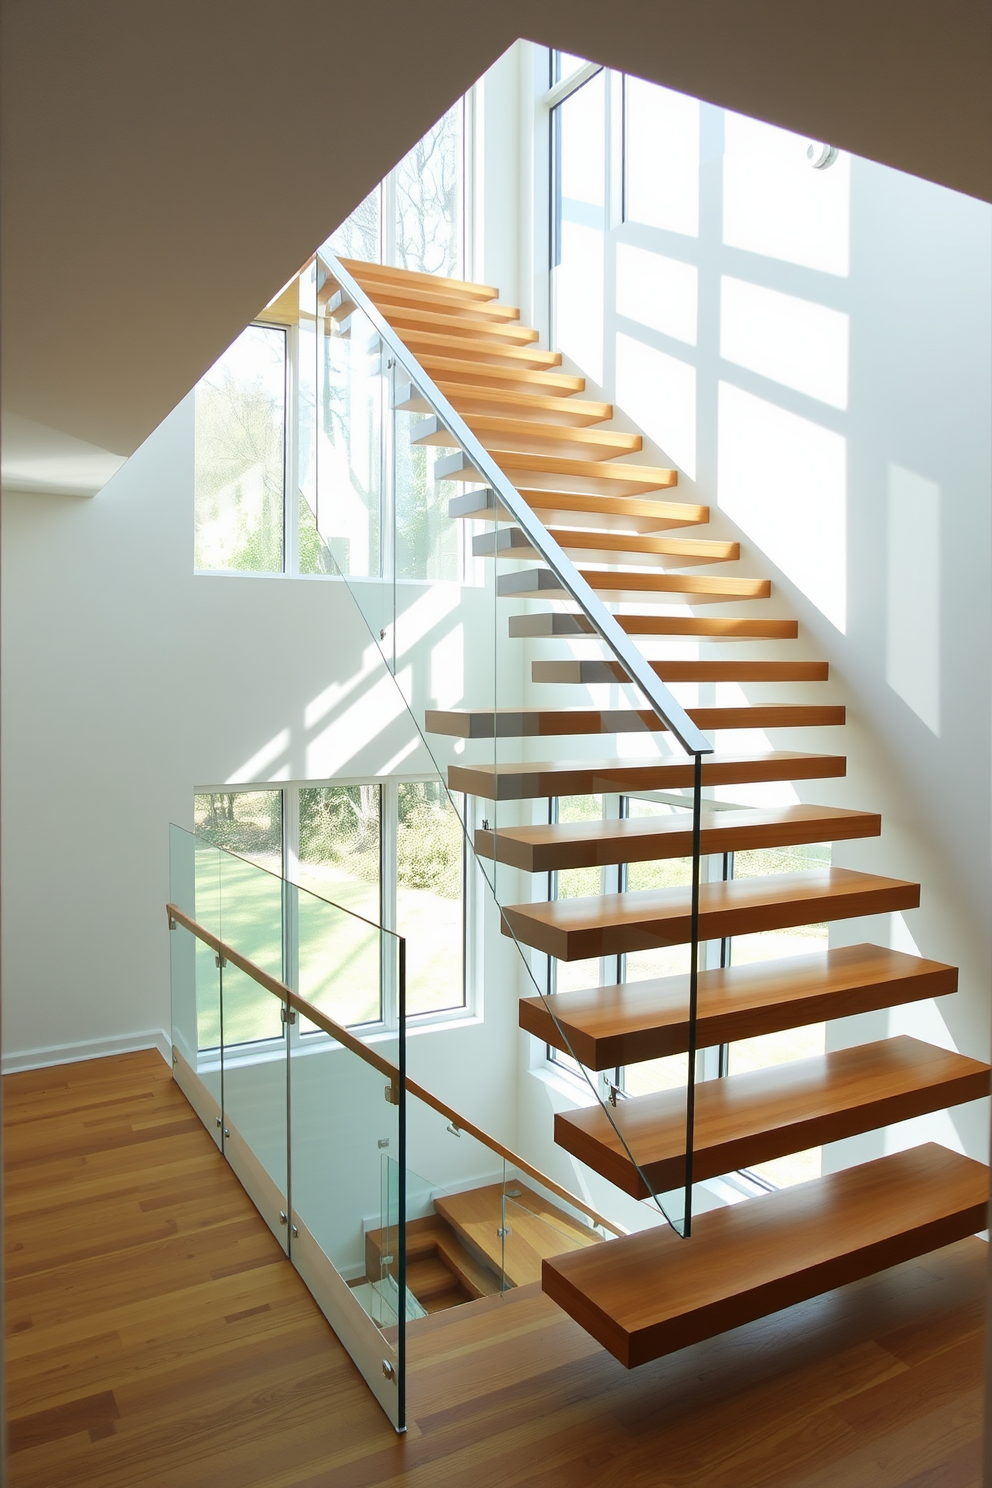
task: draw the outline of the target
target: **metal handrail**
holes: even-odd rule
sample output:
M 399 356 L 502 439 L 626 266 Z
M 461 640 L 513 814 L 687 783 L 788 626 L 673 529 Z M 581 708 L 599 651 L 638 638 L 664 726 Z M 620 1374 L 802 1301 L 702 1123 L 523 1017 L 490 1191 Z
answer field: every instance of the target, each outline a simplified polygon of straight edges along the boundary
M 265 990 L 290 1006 L 390 1081 L 390 1100 L 397 1105 L 401 1089 L 425 1103 L 446 1119 L 460 1132 L 465 1132 L 591 1219 L 596 1224 L 619 1236 L 627 1233 L 546 1174 L 490 1136 L 429 1091 L 407 1077 L 403 1079 L 397 1065 L 376 1052 L 344 1027 L 282 982 L 256 965 L 172 903 L 166 905 L 170 929 L 180 925 L 214 950 L 217 956 L 235 966 Z
M 660 679 L 551 534 L 523 499 L 484 446 L 428 375 L 358 283 L 335 255 L 321 251 L 316 254 L 316 263 L 345 291 L 350 301 L 366 315 L 381 340 L 403 364 L 456 441 L 543 560 L 648 701 L 653 711 L 690 755 L 710 754 L 714 748 Z

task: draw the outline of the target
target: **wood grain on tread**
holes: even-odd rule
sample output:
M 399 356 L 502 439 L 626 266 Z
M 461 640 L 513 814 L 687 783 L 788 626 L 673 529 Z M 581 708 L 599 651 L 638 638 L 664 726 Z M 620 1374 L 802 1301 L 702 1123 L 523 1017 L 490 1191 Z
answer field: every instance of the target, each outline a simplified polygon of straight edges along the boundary
M 983 1165 L 932 1143 L 696 1217 L 691 1240 L 682 1240 L 666 1228 L 641 1231 L 597 1248 L 544 1261 L 543 1289 L 624 1364 L 631 1367 L 959 1239 L 984 1227 L 988 1195 L 988 1170 Z
M 702 524 L 709 520 L 709 508 L 678 501 L 586 492 L 543 491 L 520 486 L 517 493 L 548 524 L 562 519 L 575 529 L 589 526 L 600 532 L 615 529 L 624 532 L 647 533 Z M 477 488 L 449 501 L 448 510 L 451 518 L 478 520 L 513 520 L 489 488 Z
M 696 604 L 767 598 L 771 591 L 769 580 L 650 571 L 646 572 L 597 569 L 579 569 L 580 575 L 603 598 L 620 600 L 630 596 L 685 596 L 687 602 Z M 497 594 L 508 598 L 568 598 L 567 594 L 551 570 L 543 569 L 501 573 L 497 581 Z
M 696 1083 L 693 1143 L 693 1179 L 698 1182 L 985 1096 L 989 1093 L 989 1065 L 903 1035 L 755 1071 Z M 609 1114 L 600 1105 L 555 1113 L 555 1143 L 638 1200 L 685 1184 L 686 1096 L 681 1088 L 619 1101 Z
M 465 765 L 452 763 L 448 768 L 449 788 L 494 801 L 504 801 L 576 795 L 690 788 L 693 783 L 693 762 L 680 754 L 646 760 L 616 759 L 593 761 L 555 761 Z M 786 751 L 770 751 L 760 755 L 710 755 L 704 759 L 702 776 L 704 787 L 788 780 L 834 778 L 846 774 L 846 759 L 842 756 Z
M 513 483 L 537 486 L 550 483 L 557 485 L 563 477 L 578 478 L 582 483 L 578 489 L 593 492 L 636 495 L 677 485 L 678 475 L 676 469 L 629 463 L 574 459 L 565 456 L 519 453 L 494 442 L 486 446 L 493 459 L 505 472 L 524 471 L 530 476 L 530 481 Z M 479 477 L 467 456 L 453 456 L 435 466 L 435 478 L 474 481 Z M 518 351 L 517 356 L 538 354 Z
M 677 568 L 688 566 L 735 561 L 739 558 L 739 544 L 696 538 L 677 538 L 627 533 L 607 532 L 549 527 L 550 535 L 574 561 L 613 562 Z M 512 526 L 473 537 L 473 556 L 524 559 L 540 556 L 520 528 Z
M 756 619 L 741 617 L 704 617 L 650 613 L 614 615 L 614 620 L 626 634 L 728 640 L 764 638 L 793 639 L 798 635 L 798 621 L 767 618 Z M 510 616 L 508 630 L 511 639 L 538 636 L 572 636 L 592 633 L 593 628 L 586 616 L 564 612 L 545 612 Z
M 699 973 L 697 1025 L 698 1046 L 704 1048 L 915 1001 L 949 995 L 957 990 L 957 968 L 868 943 L 825 950 L 816 954 L 706 970 Z M 543 1041 L 574 1054 L 589 1069 L 600 1071 L 626 1064 L 683 1053 L 688 1049 L 688 975 L 634 981 L 519 1001 L 519 1026 Z
M 700 889 L 700 940 L 708 940 L 919 907 L 919 884 L 837 868 L 701 884 Z M 502 932 L 561 960 L 571 961 L 686 943 L 690 940 L 690 889 L 681 887 L 504 906 L 502 910 Z
M 507 416 L 466 413 L 463 418 L 485 447 L 495 446 L 520 452 L 542 453 L 589 460 L 610 459 L 620 455 L 640 451 L 642 437 L 618 431 L 560 426 Z M 458 440 L 441 424 L 437 429 L 419 433 L 412 430 L 412 442 L 423 445 L 457 447 Z
M 437 291 L 471 300 L 497 300 L 499 292 L 497 288 L 479 283 L 395 267 L 363 260 L 356 260 L 342 257 L 339 262 L 366 291 L 373 298 L 372 286 L 397 284 L 401 286 L 420 287 L 432 291 Z
M 829 663 L 820 661 L 705 659 L 686 660 L 666 659 L 647 662 L 657 675 L 666 683 L 732 681 L 743 682 L 828 681 Z M 626 680 L 626 673 L 619 662 L 600 660 L 566 660 L 562 661 L 533 661 L 531 665 L 532 682 L 539 683 L 596 685 Z
M 430 733 L 467 738 L 513 738 L 665 731 L 666 726 L 652 709 L 547 709 L 533 708 L 513 710 L 425 710 L 425 730 Z M 716 707 L 692 707 L 685 709 L 688 715 L 702 730 L 838 726 L 845 722 L 845 708 L 839 705 L 787 704 Z
M 496 413 L 508 417 L 530 420 L 535 423 L 550 421 L 583 427 L 612 419 L 614 410 L 612 404 L 575 397 L 560 398 L 541 394 L 482 388 L 442 379 L 437 382 L 438 389 L 462 415 Z M 430 411 L 425 402 L 423 411 Z
M 559 367 L 562 359 L 560 353 L 548 351 L 533 345 L 520 346 L 502 343 L 496 336 L 481 330 L 477 336 L 463 335 L 454 331 L 406 329 L 401 333 L 404 344 L 424 363 L 425 359 L 421 352 L 488 365 L 518 367 L 529 369 L 547 369 Z
M 531 872 L 539 872 L 691 857 L 693 840 L 691 812 L 687 810 L 677 816 L 550 824 L 475 831 L 476 854 Z M 705 854 L 730 852 L 877 836 L 881 831 L 881 815 L 840 808 L 801 805 L 763 809 L 753 808 L 701 813 L 701 851 Z
M 505 1184 L 496 1184 L 461 1192 L 434 1195 L 435 1208 L 467 1248 L 478 1255 L 513 1287 L 540 1281 L 542 1259 L 570 1250 L 600 1244 L 603 1239 L 597 1232 L 573 1219 L 520 1181 Z
M 483 323 L 504 323 L 520 321 L 520 309 L 500 301 L 470 298 L 449 289 L 437 289 L 401 284 L 395 281 L 375 283 L 368 281 L 363 287 L 371 300 L 380 308 L 386 305 L 397 307 L 423 308 L 470 318 Z
M 451 307 L 410 306 L 394 302 L 381 292 L 375 299 L 378 310 L 404 341 L 421 332 L 433 332 L 453 336 L 463 336 L 495 345 L 529 346 L 540 338 L 536 330 L 511 320 L 460 314 Z
M 504 366 L 495 363 L 475 360 L 466 360 L 460 356 L 457 348 L 446 352 L 421 350 L 417 359 L 421 367 L 435 380 L 451 378 L 457 379 L 461 384 L 512 390 L 534 390 L 545 395 L 567 397 L 584 390 L 586 380 L 579 375 L 526 368 L 518 365 Z

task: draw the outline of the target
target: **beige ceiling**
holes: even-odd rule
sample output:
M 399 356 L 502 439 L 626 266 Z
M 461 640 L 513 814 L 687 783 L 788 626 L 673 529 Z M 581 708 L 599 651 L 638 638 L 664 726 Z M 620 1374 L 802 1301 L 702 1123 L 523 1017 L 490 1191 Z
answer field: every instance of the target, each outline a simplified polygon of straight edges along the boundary
M 238 331 L 431 123 L 520 35 L 553 44 L 774 122 L 981 197 L 992 198 L 988 63 L 992 50 L 988 4 L 975 0 L 724 0 L 506 0 L 490 7 L 465 0 L 432 0 L 430 7 L 389 0 L 345 4 L 322 0 L 5 0 L 2 13 L 3 403 L 37 444 L 49 430 L 63 455 L 81 440 L 94 470 L 101 452 L 122 458 L 136 449 Z

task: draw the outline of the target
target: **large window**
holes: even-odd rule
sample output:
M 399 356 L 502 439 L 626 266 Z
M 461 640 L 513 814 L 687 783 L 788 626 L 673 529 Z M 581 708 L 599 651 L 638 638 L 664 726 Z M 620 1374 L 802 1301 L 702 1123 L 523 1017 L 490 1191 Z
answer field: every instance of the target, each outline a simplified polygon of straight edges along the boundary
M 272 974 L 292 981 L 292 967 L 307 971 L 307 985 L 299 989 L 329 1015 L 347 1026 L 396 1026 L 398 992 L 387 956 L 380 967 L 380 924 L 407 937 L 407 1015 L 422 1018 L 450 1015 L 466 1006 L 466 842 L 459 811 L 438 781 L 389 781 L 205 791 L 195 794 L 195 829 L 200 836 L 245 861 L 224 860 L 225 882 L 232 888 L 227 915 L 238 948 Z M 253 993 L 250 986 L 238 994 L 237 1039 L 248 1044 L 278 1036 L 278 1007 L 264 992 Z M 294 914 L 285 912 L 279 875 L 350 914 L 320 913 L 320 906 L 301 894 Z M 200 1030 L 204 1047 L 216 1046 L 210 1030 Z M 304 1022 L 302 1035 L 316 1030 Z
M 286 331 L 274 326 L 252 325 L 246 329 L 200 381 L 195 391 L 195 565 L 197 569 L 265 573 L 281 573 L 284 565 L 285 421 L 286 393 Z
M 466 99 L 462 99 L 447 112 L 329 238 L 326 247 L 343 257 L 383 262 L 415 271 L 455 278 L 465 277 L 467 220 L 465 206 Z

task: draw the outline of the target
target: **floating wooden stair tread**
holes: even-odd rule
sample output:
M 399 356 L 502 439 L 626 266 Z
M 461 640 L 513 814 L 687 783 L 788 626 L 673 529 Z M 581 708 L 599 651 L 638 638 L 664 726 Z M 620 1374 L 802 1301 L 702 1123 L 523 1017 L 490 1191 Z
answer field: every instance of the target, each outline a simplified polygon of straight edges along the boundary
M 585 379 L 576 374 L 536 370 L 519 366 L 502 366 L 461 358 L 457 349 L 445 355 L 438 351 L 421 350 L 418 356 L 419 364 L 436 380 L 451 378 L 462 384 L 518 391 L 530 389 L 548 396 L 556 395 L 564 398 L 585 390 Z
M 535 424 L 546 422 L 584 427 L 612 419 L 614 410 L 612 404 L 573 397 L 564 398 L 532 393 L 482 388 L 450 381 L 438 381 L 438 388 L 461 414 L 494 414 L 509 418 L 525 419 Z M 421 411 L 431 411 L 424 402 Z
M 693 1145 L 693 1180 L 701 1181 L 988 1095 L 990 1066 L 904 1035 L 725 1078 L 696 1082 Z M 555 1142 L 625 1192 L 640 1200 L 685 1184 L 686 1098 L 682 1088 L 620 1101 L 609 1114 L 600 1106 L 556 1113 Z
M 632 1367 L 965 1237 L 985 1228 L 989 1172 L 983 1165 L 937 1145 L 929 1144 L 695 1217 L 691 1239 L 683 1240 L 664 1227 L 637 1232 L 596 1248 L 544 1261 L 543 1290 L 627 1367 Z
M 608 709 L 534 709 L 511 710 L 425 710 L 425 728 L 428 733 L 468 738 L 523 737 L 625 733 L 640 731 L 665 731 L 666 726 L 653 710 L 624 708 Z M 756 705 L 752 706 L 692 707 L 686 709 L 688 716 L 703 730 L 756 728 L 761 729 L 842 725 L 845 720 L 845 708 L 838 705 Z
M 613 571 L 585 568 L 578 570 L 587 583 L 605 599 L 642 598 L 646 595 L 684 597 L 687 603 L 696 604 L 767 598 L 772 590 L 768 580 L 652 571 Z M 567 593 L 550 569 L 539 569 L 501 573 L 497 580 L 497 592 L 502 598 L 557 598 Z
M 602 1236 L 573 1218 L 522 1183 L 515 1182 L 505 1185 L 499 1183 L 458 1193 L 447 1193 L 434 1197 L 435 1208 L 467 1248 L 503 1275 L 510 1286 L 521 1286 L 540 1280 L 542 1259 L 573 1249 L 591 1247 L 602 1243 Z M 506 1222 L 510 1232 L 503 1237 L 503 1194 L 506 1193 Z
M 448 769 L 449 789 L 495 801 L 504 801 L 578 795 L 689 788 L 693 783 L 693 763 L 682 754 L 648 760 L 615 759 L 595 761 L 556 761 L 511 763 L 451 764 Z M 832 778 L 846 774 L 846 759 L 842 756 L 786 751 L 770 751 L 760 755 L 714 754 L 703 758 L 703 785 L 711 786 Z
M 573 560 L 607 563 L 643 564 L 655 568 L 663 566 L 678 568 L 692 565 L 736 561 L 739 557 L 739 544 L 699 538 L 668 537 L 562 528 L 546 524 L 551 535 Z M 520 527 L 508 526 L 501 529 L 475 535 L 472 549 L 474 556 L 510 558 L 534 558 L 540 556 Z
M 697 1047 L 709 1047 L 953 993 L 957 988 L 957 968 L 868 943 L 824 950 L 813 954 L 701 971 L 698 981 Z M 523 999 L 519 1004 L 519 1026 L 539 1039 L 575 1056 L 587 1068 L 598 1071 L 686 1052 L 689 1044 L 689 978 L 679 975 Z
M 475 337 L 453 331 L 413 329 L 403 329 L 402 342 L 422 360 L 421 351 L 473 362 L 536 369 L 545 369 L 561 366 L 561 355 L 532 345 L 522 346 L 503 343 L 494 333 L 481 332 Z
M 522 453 L 502 447 L 495 441 L 486 448 L 503 471 L 525 471 L 533 478 L 525 485 L 543 484 L 532 479 L 536 476 L 581 478 L 585 484 L 579 488 L 594 493 L 599 488 L 603 494 L 623 494 L 636 495 L 677 485 L 677 470 L 639 464 L 577 459 L 556 455 Z M 436 462 L 434 472 L 437 479 L 478 480 L 477 473 L 465 454 L 459 451 Z
M 708 617 L 648 613 L 614 615 L 615 622 L 628 634 L 676 636 L 725 640 L 740 640 L 760 638 L 791 639 L 798 635 L 798 621 L 768 618 Z M 593 627 L 585 615 L 562 612 L 544 612 L 509 616 L 509 634 L 511 638 L 546 637 L 565 637 L 593 633 Z
M 497 288 L 466 280 L 451 278 L 360 260 L 340 258 L 340 263 L 365 290 L 374 299 L 374 286 L 397 285 L 405 287 L 420 287 L 426 290 L 445 293 L 468 300 L 497 300 L 499 292 Z
M 508 451 L 569 457 L 585 461 L 610 460 L 620 455 L 640 451 L 641 437 L 616 431 L 560 426 L 486 414 L 464 414 L 465 421 L 485 447 Z M 430 414 L 411 430 L 411 442 L 423 445 L 457 447 L 458 441 L 435 414 Z
M 404 341 L 423 332 L 452 336 L 473 338 L 497 346 L 529 346 L 538 341 L 540 335 L 535 329 L 513 322 L 462 314 L 448 310 L 407 306 L 392 302 L 380 294 L 376 302 L 380 313 L 398 332 Z
M 727 882 L 704 883 L 700 887 L 700 940 L 709 940 L 919 907 L 919 884 L 832 867 L 789 874 L 773 874 Z M 690 891 L 687 886 L 505 906 L 502 911 L 502 932 L 560 960 L 571 961 L 686 943 L 691 939 Z
M 665 683 L 690 682 L 755 682 L 824 681 L 828 679 L 828 662 L 775 660 L 692 660 L 664 659 L 647 663 Z M 626 675 L 619 662 L 593 659 L 589 660 L 534 661 L 531 668 L 532 682 L 589 685 L 626 681 Z
M 475 831 L 475 853 L 531 873 L 688 857 L 692 856 L 692 825 L 691 810 L 667 817 L 550 824 Z M 703 811 L 701 821 L 701 851 L 706 855 L 877 836 L 882 831 L 880 814 L 809 805 L 792 805 L 784 807 L 712 811 Z
M 709 508 L 682 502 L 580 492 L 547 491 L 518 487 L 518 493 L 532 510 L 536 511 L 547 526 L 562 519 L 575 530 L 586 522 L 600 532 L 616 529 L 629 533 L 650 532 L 705 523 L 709 518 Z M 483 487 L 472 490 L 449 500 L 449 517 L 489 521 L 512 520 L 491 489 Z
M 391 282 L 373 284 L 369 281 L 364 290 L 389 319 L 386 307 L 419 309 L 438 312 L 439 320 L 449 314 L 464 318 L 471 318 L 481 325 L 491 324 L 514 323 L 520 320 L 520 309 L 497 300 L 472 299 L 445 289 L 429 289 Z

